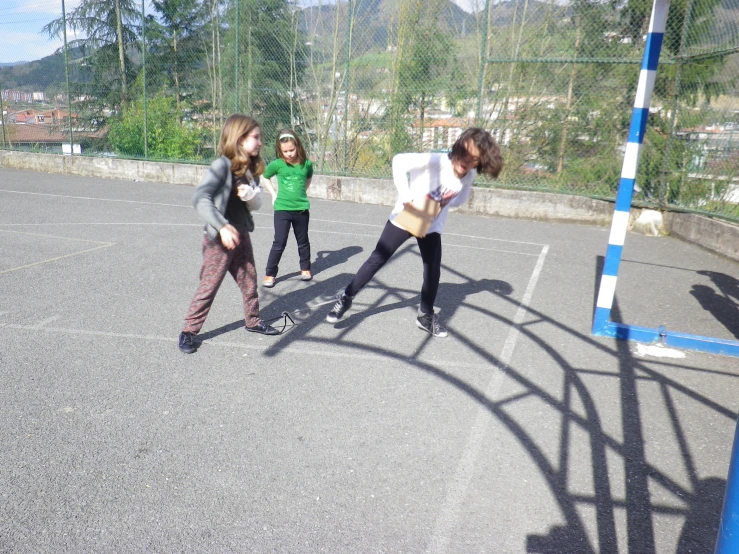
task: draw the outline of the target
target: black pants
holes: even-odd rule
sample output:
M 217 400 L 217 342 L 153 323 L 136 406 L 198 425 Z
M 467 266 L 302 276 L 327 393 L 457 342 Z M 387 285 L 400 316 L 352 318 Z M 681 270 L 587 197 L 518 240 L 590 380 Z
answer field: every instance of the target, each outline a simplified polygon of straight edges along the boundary
M 274 211 L 274 239 L 268 259 L 266 270 L 266 276 L 276 277 L 278 270 L 278 266 L 287 243 L 290 229 L 292 224 L 297 243 L 301 270 L 310 270 L 311 266 L 310 255 L 310 246 L 308 232 L 310 215 L 309 210 L 297 211 L 281 211 Z
M 355 296 L 371 279 L 405 241 L 412 236 L 409 232 L 399 228 L 388 221 L 385 226 L 374 251 L 360 268 L 345 290 L 347 296 Z M 423 263 L 423 283 L 421 291 L 421 297 L 420 312 L 424 314 L 433 313 L 433 308 L 440 280 L 442 250 L 441 245 L 441 235 L 437 233 L 431 233 L 423 238 L 416 238 L 419 247 Z

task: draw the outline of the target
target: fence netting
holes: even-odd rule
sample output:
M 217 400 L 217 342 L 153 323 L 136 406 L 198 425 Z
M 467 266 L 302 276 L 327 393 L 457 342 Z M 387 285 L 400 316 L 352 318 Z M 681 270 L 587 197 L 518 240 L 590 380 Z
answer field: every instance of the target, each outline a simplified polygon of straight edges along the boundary
M 616 195 L 651 8 L 649 0 L 470 2 L 465 11 L 449 0 L 359 0 L 301 3 L 284 0 L 68 0 L 64 12 L 58 13 L 59 0 L 39 0 L 37 6 L 48 4 L 49 20 L 29 19 L 9 8 L 0 8 L 0 32 L 39 33 L 67 44 L 52 56 L 31 63 L 0 68 L 3 119 L 2 148 L 61 152 L 64 144 L 80 144 L 80 154 L 203 163 L 212 159 L 224 119 L 237 110 L 260 120 L 265 141 L 263 157 L 273 159 L 275 134 L 283 127 L 296 129 L 319 173 L 388 178 L 393 154 L 403 151 L 447 151 L 464 128 L 480 125 L 493 133 L 504 149 L 505 167 L 499 180 L 479 185 L 553 191 L 611 199 Z M 699 211 L 739 221 L 739 90 L 739 3 L 735 0 L 672 0 L 637 180 L 636 202 L 657 207 Z

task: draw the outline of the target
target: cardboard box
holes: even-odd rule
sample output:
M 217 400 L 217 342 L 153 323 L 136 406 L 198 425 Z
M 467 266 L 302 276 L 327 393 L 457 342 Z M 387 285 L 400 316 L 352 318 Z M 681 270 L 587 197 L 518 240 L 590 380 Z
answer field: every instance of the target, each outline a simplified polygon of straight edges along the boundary
M 425 236 L 433 222 L 440 212 L 441 208 L 439 202 L 428 197 L 425 197 L 414 201 L 395 216 L 394 221 L 396 223 L 416 237 L 421 238 Z

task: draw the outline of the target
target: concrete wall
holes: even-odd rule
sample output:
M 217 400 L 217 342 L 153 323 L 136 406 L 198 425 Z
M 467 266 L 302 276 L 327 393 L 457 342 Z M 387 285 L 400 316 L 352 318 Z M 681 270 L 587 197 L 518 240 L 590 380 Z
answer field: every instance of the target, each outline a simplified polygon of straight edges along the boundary
M 585 223 L 606 226 L 610 225 L 613 212 L 613 203 L 571 195 L 527 191 L 483 188 L 474 187 L 468 203 L 459 210 L 465 213 L 524 219 Z M 74 175 L 190 185 L 197 185 L 206 169 L 207 165 L 199 165 L 76 156 L 66 156 L 7 151 L 0 151 L 0 167 Z M 691 214 L 670 213 L 665 216 L 665 228 L 672 235 L 725 256 L 739 261 L 739 226 L 705 217 Z M 392 206 L 396 200 L 396 190 L 391 179 L 374 179 L 319 175 L 315 175 L 308 193 L 313 198 Z M 640 210 L 632 210 L 637 216 Z
M 667 213 L 665 217 L 665 225 L 670 235 L 700 246 L 729 258 L 739 261 L 739 226 L 726 222 L 694 214 L 678 213 Z

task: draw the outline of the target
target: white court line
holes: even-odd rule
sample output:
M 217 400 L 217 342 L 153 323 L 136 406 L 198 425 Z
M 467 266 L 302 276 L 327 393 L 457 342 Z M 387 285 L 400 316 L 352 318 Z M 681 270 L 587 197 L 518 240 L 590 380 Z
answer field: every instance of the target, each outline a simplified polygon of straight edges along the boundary
M 178 207 L 192 209 L 192 205 L 182 204 L 172 204 L 129 200 L 65 195 L 60 195 L 49 193 L 43 193 L 0 189 L 0 192 L 45 196 L 74 199 L 95 200 L 110 202 L 128 203 L 148 205 Z M 546 246 L 541 243 L 511 240 L 452 233 L 445 233 L 444 236 L 455 236 L 467 238 L 524 244 L 540 246 Z M 344 221 L 328 220 L 312 218 L 311 221 L 344 225 L 364 226 L 374 228 L 383 228 L 386 223 L 380 224 L 382 225 Z M 256 215 L 267 217 L 272 217 L 271 213 L 262 213 L 258 212 L 252 212 Z
M 0 229 L 0 232 L 19 234 L 42 237 L 46 238 L 63 239 L 75 241 L 86 242 L 94 243 L 104 245 L 110 245 L 115 244 L 107 242 L 91 240 L 87 239 L 83 239 L 72 237 L 68 237 L 51 235 L 19 231 Z
M 54 315 L 31 326 L 31 328 L 35 330 L 39 330 L 41 329 L 50 323 L 60 318 L 60 316 L 58 315 Z
M 157 342 L 178 343 L 178 338 L 153 335 L 145 335 L 53 327 L 43 326 L 58 316 L 34 325 L 6 324 L 0 322 L 0 328 L 55 333 L 80 336 L 99 336 Z M 279 348 L 279 353 L 304 356 L 313 355 L 331 358 L 350 359 L 388 364 L 388 357 L 377 354 L 359 354 L 345 351 L 335 352 L 329 351 L 324 348 L 316 349 L 310 349 L 291 347 Z M 477 370 L 489 370 L 492 364 L 477 364 L 461 362 L 453 360 L 442 360 L 435 356 L 427 359 L 415 357 L 407 357 L 396 359 L 400 363 L 417 363 L 428 364 L 440 367 L 452 367 Z M 214 347 L 259 351 L 269 350 L 270 346 L 207 339 L 201 342 Z
M 95 225 L 102 226 L 175 226 L 202 227 L 204 224 L 186 223 L 188 224 L 172 223 L 112 223 L 76 223 L 10 224 L 0 223 L 0 226 L 47 226 L 51 225 L 58 226 L 91 226 Z M 527 256 L 539 256 L 539 254 L 512 251 L 494 248 L 488 248 L 465 245 L 444 243 L 444 247 L 462 248 Z M 314 230 L 309 231 L 312 234 L 328 234 L 349 236 L 374 237 L 374 235 L 336 231 Z M 502 242 L 509 242 L 515 244 L 524 244 L 542 246 L 549 246 L 536 243 L 531 243 L 519 241 L 512 241 L 467 235 L 461 235 L 449 234 L 449 236 L 459 236 L 468 238 L 497 241 Z M 68 237 L 56 237 L 48 235 L 37 234 L 3 229 L 0 229 L 0 232 L 6 232 L 39 236 L 53 238 L 68 238 L 72 240 L 101 243 L 101 241 L 93 241 Z M 272 227 L 256 226 L 255 229 L 268 230 L 272 230 Z
M 95 225 L 100 226 L 175 226 L 190 226 L 203 227 L 203 223 L 162 223 L 154 222 L 150 223 L 144 222 L 82 222 L 76 223 L 62 222 L 54 223 L 0 223 L 0 226 L 22 227 L 23 226 L 52 226 L 56 227 L 61 226 L 91 226 Z
M 75 238 L 42 234 L 0 229 L 0 232 L 36 236 L 46 238 L 51 238 L 61 240 L 69 240 L 99 244 L 99 246 L 44 260 L 0 271 L 0 275 L 24 269 L 74 256 L 93 251 L 110 247 L 116 244 L 106 242 Z
M 532 256 L 537 257 L 541 254 L 519 252 L 506 250 L 495 248 L 489 248 L 469 246 L 466 245 L 452 244 L 445 243 L 443 246 L 446 248 L 450 247 L 471 249 L 485 251 L 504 253 L 520 255 L 527 256 Z M 548 244 L 544 246 L 548 248 Z
M 101 246 L 96 247 L 72 253 L 41 261 L 0 271 L 0 275 L 24 269 L 51 262 L 60 260 L 66 258 L 79 255 L 85 253 L 91 252 L 97 250 L 107 248 L 114 245 L 116 243 L 109 243 Z
M 0 189 L 0 192 L 19 194 L 42 196 L 73 199 L 90 200 L 94 200 L 106 202 L 112 202 L 138 204 L 150 205 L 188 208 L 192 209 L 192 205 L 176 204 L 162 203 L 139 201 L 119 199 L 112 199 L 93 197 L 76 196 L 34 192 Z
M 476 418 L 461 456 L 454 476 L 448 488 L 447 496 L 436 522 L 427 552 L 432 553 L 442 553 L 446 552 L 459 516 L 461 506 L 466 496 L 473 475 L 484 437 L 491 423 L 492 415 L 485 406 L 479 406 Z M 514 317 L 512 326 L 505 341 L 498 366 L 485 391 L 485 397 L 492 399 L 499 393 L 507 367 L 512 357 L 517 340 L 520 335 L 520 327 L 525 317 L 546 257 L 549 246 L 544 246 L 531 276 L 521 303 Z

